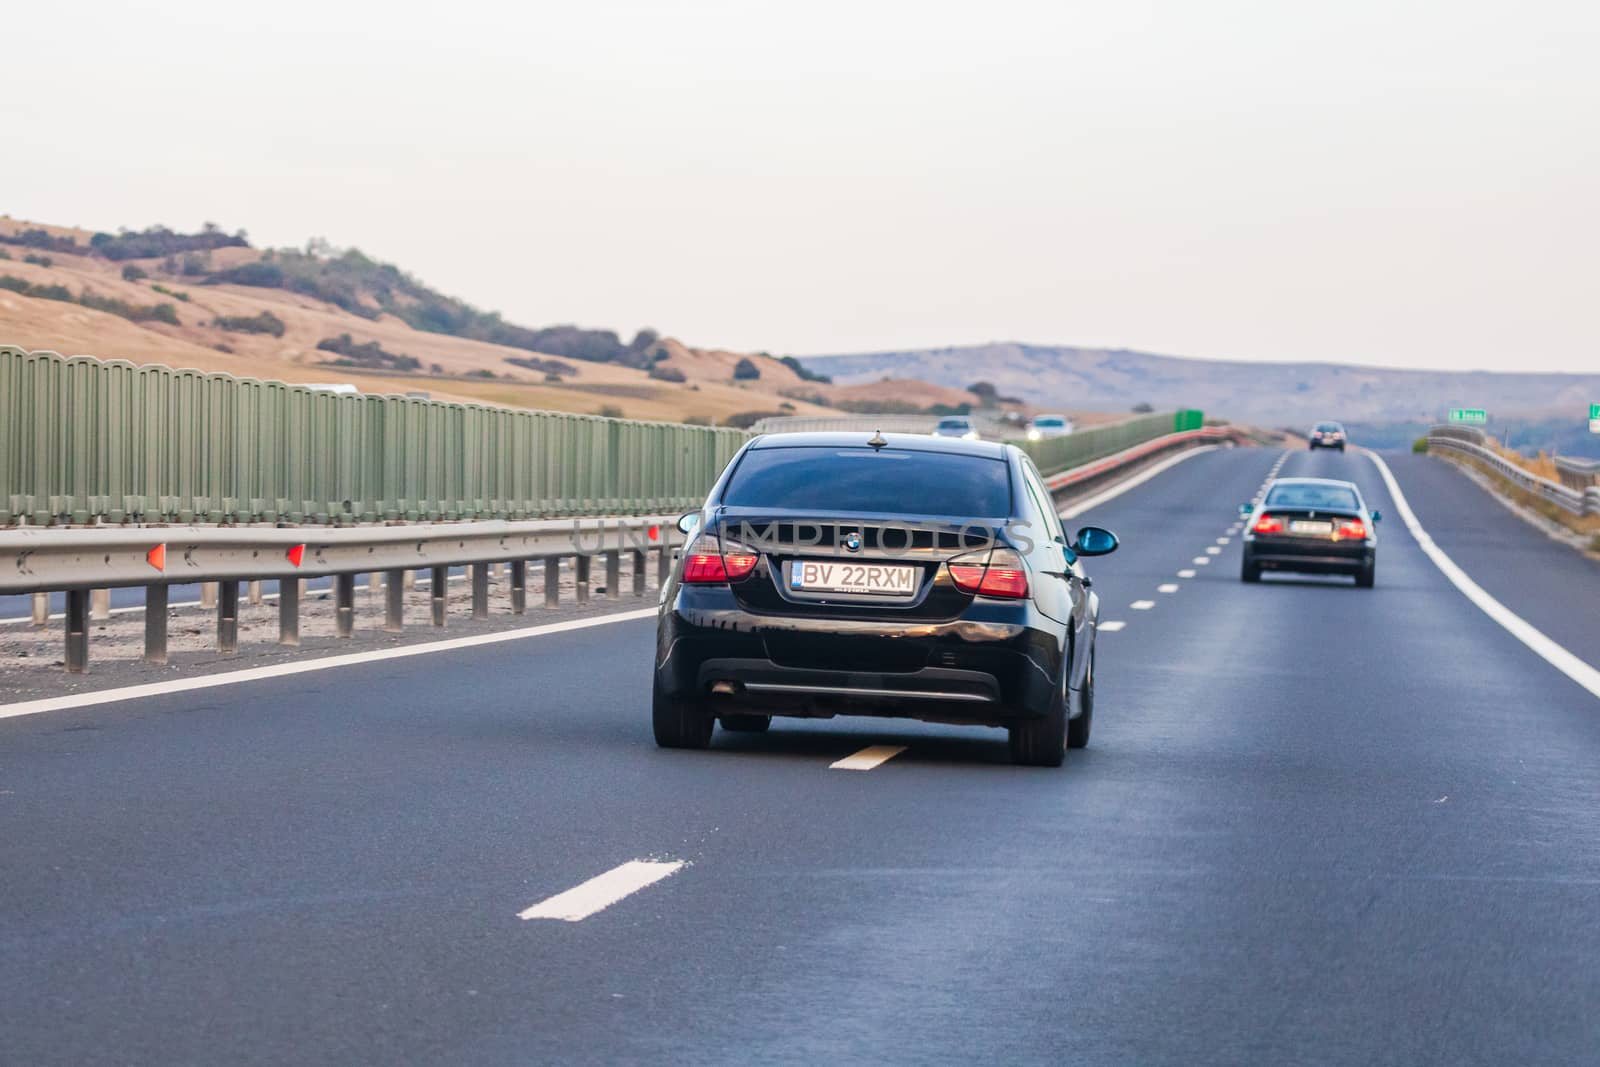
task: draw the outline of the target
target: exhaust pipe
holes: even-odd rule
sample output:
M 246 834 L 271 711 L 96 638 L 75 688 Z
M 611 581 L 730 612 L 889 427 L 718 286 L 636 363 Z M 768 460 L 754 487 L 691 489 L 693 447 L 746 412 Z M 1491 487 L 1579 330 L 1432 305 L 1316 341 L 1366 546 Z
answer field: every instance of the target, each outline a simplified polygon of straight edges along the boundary
M 725 680 L 714 682 L 711 688 L 712 695 L 720 695 L 731 696 L 736 695 L 740 692 L 741 686 L 736 682 Z

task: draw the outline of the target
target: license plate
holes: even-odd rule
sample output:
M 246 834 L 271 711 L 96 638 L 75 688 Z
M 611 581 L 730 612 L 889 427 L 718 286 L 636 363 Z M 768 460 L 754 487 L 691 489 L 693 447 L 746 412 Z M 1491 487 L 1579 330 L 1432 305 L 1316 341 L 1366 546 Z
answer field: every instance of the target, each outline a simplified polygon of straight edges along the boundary
M 797 561 L 791 565 L 791 589 L 810 592 L 826 592 L 856 594 L 911 595 L 917 590 L 917 568 L 912 566 L 834 561 Z
M 1290 532 L 1300 534 L 1312 534 L 1327 535 L 1332 533 L 1333 529 L 1332 523 L 1328 521 L 1312 520 L 1292 520 L 1289 525 Z

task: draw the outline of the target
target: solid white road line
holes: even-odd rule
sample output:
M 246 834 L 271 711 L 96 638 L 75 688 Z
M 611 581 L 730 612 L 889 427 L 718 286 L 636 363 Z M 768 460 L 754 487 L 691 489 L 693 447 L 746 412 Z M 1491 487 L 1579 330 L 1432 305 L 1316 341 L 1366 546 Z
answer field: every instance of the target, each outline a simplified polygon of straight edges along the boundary
M 628 896 L 673 874 L 685 865 L 684 861 L 656 861 L 634 860 L 623 864 L 570 889 L 549 898 L 520 912 L 518 918 L 525 920 L 541 918 L 578 922 L 612 905 Z
M 1072 505 L 1058 513 L 1063 520 L 1073 518 L 1146 482 L 1181 462 L 1215 449 L 1216 445 L 1205 445 L 1178 454 L 1161 461 L 1126 481 L 1117 484 Z
M 836 761 L 830 765 L 830 769 L 865 771 L 873 769 L 906 750 L 906 746 L 877 745 L 867 747 L 851 755 Z
M 1179 585 L 1175 583 L 1166 583 L 1158 586 L 1158 592 L 1164 594 L 1170 594 L 1178 591 Z
M 1130 606 L 1133 610 L 1151 610 L 1155 605 L 1155 601 L 1151 600 L 1139 600 L 1132 603 Z
M 1196 571 L 1192 569 L 1182 569 L 1177 572 L 1177 577 L 1184 579 L 1194 578 L 1196 574 Z
M 1383 479 L 1406 527 L 1423 551 L 1454 586 L 1483 612 L 1534 652 L 1594 696 L 1600 697 L 1600 672 L 1511 611 L 1479 586 L 1440 549 L 1420 524 L 1386 462 L 1377 453 L 1367 452 Z
M 1126 626 L 1126 622 L 1121 620 L 1111 620 L 1098 623 L 1097 630 L 1101 632 L 1116 632 L 1121 630 Z
M 653 617 L 658 613 L 655 606 L 589 618 L 522 628 L 503 632 L 444 640 L 182 679 L 178 679 L 86 693 L 0 705 L 0 719 L 110 703 L 313 672 L 360 664 L 405 658 L 524 639 Z

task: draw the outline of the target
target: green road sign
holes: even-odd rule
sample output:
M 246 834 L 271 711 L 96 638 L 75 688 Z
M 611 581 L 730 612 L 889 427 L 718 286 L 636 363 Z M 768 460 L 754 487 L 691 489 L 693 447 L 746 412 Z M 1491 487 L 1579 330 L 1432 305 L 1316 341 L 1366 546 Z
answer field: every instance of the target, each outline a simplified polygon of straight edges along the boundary
M 1591 433 L 1600 434 L 1600 403 L 1591 403 L 1589 410 L 1589 428 Z
M 1487 424 L 1487 414 L 1484 409 L 1450 409 L 1449 421 L 1470 424 Z

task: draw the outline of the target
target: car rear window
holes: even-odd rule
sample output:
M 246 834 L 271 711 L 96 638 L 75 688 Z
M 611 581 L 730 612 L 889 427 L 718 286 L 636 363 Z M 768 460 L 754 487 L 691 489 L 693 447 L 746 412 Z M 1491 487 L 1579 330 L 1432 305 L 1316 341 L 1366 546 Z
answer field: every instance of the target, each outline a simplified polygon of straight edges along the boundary
M 1272 489 L 1266 500 L 1266 506 L 1320 508 L 1350 510 L 1358 510 L 1359 504 L 1355 491 L 1337 486 L 1300 485 L 1281 485 Z
M 952 419 L 942 419 L 937 426 L 942 429 L 966 429 L 970 424 L 966 419 Z
M 1011 489 L 1007 465 L 1001 458 L 893 449 L 874 450 L 814 447 L 753 448 L 745 453 L 724 491 L 722 503 L 732 507 L 795 509 L 822 512 L 931 515 L 965 518 L 1004 518 L 1011 515 Z
M 1046 417 L 1041 417 L 1034 420 L 1035 425 L 1042 428 L 1060 428 L 1064 426 L 1064 420 L 1060 418 Z

